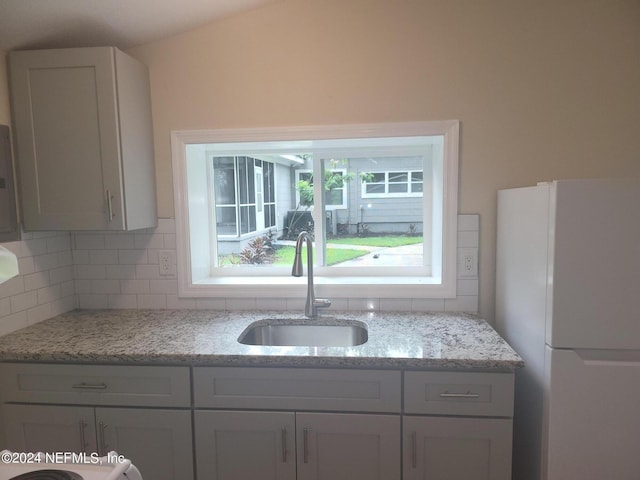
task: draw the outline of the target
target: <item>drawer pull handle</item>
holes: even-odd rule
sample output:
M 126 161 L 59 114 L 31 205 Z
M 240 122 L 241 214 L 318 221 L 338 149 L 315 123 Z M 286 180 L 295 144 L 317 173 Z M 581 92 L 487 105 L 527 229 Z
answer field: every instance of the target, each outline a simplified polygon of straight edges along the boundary
M 92 384 L 84 382 L 80 382 L 82 383 L 74 384 L 73 383 L 72 388 L 76 389 L 95 390 L 102 390 L 107 389 L 107 384 L 103 383 Z
M 308 437 L 309 433 L 308 432 L 308 428 L 304 428 L 303 431 L 303 461 L 305 464 L 308 463 L 308 457 L 309 453 L 308 446 Z
M 107 197 L 108 217 L 109 222 L 113 221 L 114 216 L 113 207 L 112 200 L 113 202 L 113 196 L 111 193 L 109 189 L 107 189 L 106 193 Z
M 282 429 L 281 432 L 282 453 L 282 462 L 285 463 L 287 462 L 287 433 L 286 429 Z
M 99 433 L 100 445 L 100 449 L 103 453 L 103 455 L 106 455 L 108 451 L 108 444 L 106 444 L 105 439 L 105 431 L 108 425 L 100 420 L 99 425 Z
M 440 397 L 445 398 L 480 398 L 480 394 L 473 393 L 470 391 L 465 392 L 467 393 L 451 393 L 448 391 L 444 391 L 446 392 L 440 393 Z

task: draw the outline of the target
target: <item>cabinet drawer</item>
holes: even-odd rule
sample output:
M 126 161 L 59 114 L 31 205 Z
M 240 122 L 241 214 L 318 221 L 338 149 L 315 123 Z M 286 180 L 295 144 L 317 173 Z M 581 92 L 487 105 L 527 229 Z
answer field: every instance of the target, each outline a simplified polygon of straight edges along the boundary
M 48 403 L 102 405 L 163 406 L 190 407 L 190 380 L 188 367 L 114 366 L 29 364 L 0 364 L 0 376 L 2 383 L 2 402 Z
M 404 413 L 482 416 L 494 416 L 511 417 L 513 413 L 514 383 L 514 375 L 510 373 L 479 373 L 457 372 L 416 372 L 411 371 L 405 372 L 404 395 Z
M 365 370 L 273 368 L 211 367 L 195 367 L 194 372 L 194 402 L 196 407 L 227 408 L 246 408 L 302 410 L 330 410 L 372 412 L 400 412 L 401 404 L 401 373 L 392 371 Z

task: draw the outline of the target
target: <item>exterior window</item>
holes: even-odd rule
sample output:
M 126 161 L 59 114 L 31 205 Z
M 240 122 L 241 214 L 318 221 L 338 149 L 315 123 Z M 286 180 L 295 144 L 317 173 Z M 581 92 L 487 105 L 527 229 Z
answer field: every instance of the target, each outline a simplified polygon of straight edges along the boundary
M 301 289 L 300 281 L 291 278 L 292 244 L 301 230 L 313 234 L 316 283 L 323 294 L 341 297 L 369 295 L 407 297 L 441 298 L 455 295 L 457 200 L 457 162 L 458 122 L 428 123 L 199 132 L 177 132 L 173 134 L 178 256 L 179 289 L 181 297 L 246 295 L 247 285 L 255 296 L 292 295 L 286 288 Z
M 389 171 L 385 172 L 371 172 L 370 177 L 362 182 L 362 198 L 382 198 L 392 196 L 399 197 L 403 196 L 407 197 L 412 196 L 422 196 L 423 188 L 423 171 Z

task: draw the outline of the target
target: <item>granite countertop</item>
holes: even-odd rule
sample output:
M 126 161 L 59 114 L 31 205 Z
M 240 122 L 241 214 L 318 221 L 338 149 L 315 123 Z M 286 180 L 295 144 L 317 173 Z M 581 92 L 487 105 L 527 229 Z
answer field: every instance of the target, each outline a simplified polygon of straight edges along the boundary
M 274 318 L 296 320 L 303 316 L 297 312 L 232 312 L 188 310 L 77 310 L 0 337 L 0 361 L 124 364 L 321 367 L 399 368 L 439 368 L 505 370 L 510 371 L 523 366 L 523 361 L 486 321 L 473 315 L 449 313 L 398 313 L 394 312 L 356 313 L 331 313 L 328 317 L 343 321 L 365 323 L 370 337 L 364 345 L 349 347 L 329 347 L 251 346 L 238 343 L 237 338 L 253 321 Z

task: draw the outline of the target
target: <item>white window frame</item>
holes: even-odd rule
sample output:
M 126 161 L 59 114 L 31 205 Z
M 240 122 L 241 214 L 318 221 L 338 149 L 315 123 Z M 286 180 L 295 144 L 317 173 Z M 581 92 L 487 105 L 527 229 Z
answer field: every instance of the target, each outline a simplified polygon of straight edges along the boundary
M 279 128 L 178 131 L 171 132 L 173 177 L 176 218 L 177 267 L 179 296 L 183 298 L 216 297 L 234 298 L 259 297 L 274 297 L 281 298 L 304 297 L 306 290 L 306 279 L 274 274 L 267 269 L 248 268 L 243 274 L 220 271 L 213 275 L 211 269 L 211 255 L 217 255 L 208 238 L 209 225 L 200 225 L 205 216 L 199 217 L 194 226 L 203 230 L 200 235 L 190 236 L 190 199 L 188 193 L 197 198 L 208 195 L 207 170 L 187 162 L 187 150 L 197 151 L 207 144 L 221 145 L 230 149 L 248 142 L 272 142 L 279 146 L 284 139 L 303 151 L 313 150 L 313 141 L 351 139 L 442 136 L 442 162 L 433 167 L 438 170 L 433 187 L 438 194 L 434 196 L 433 219 L 441 228 L 441 235 L 433 235 L 431 251 L 435 260 L 430 276 L 408 274 L 406 267 L 392 274 L 372 275 L 370 271 L 340 269 L 340 276 L 333 276 L 338 271 L 333 267 L 317 267 L 315 279 L 316 293 L 331 298 L 369 297 L 380 298 L 456 298 L 459 136 L 459 121 L 440 121 L 362 125 L 315 126 Z M 321 207 L 313 210 L 317 235 L 324 235 L 321 222 L 315 217 L 322 214 Z M 317 198 L 321 198 L 321 181 L 314 185 Z M 316 255 L 323 254 L 317 248 Z

